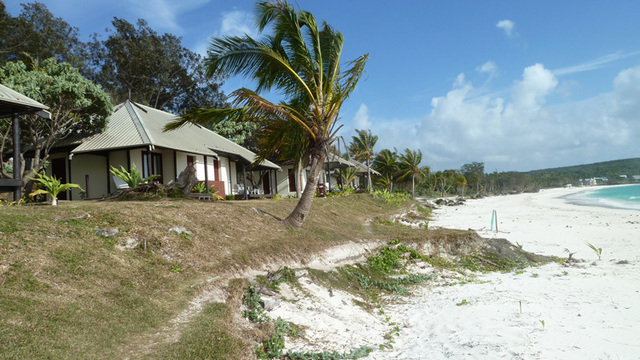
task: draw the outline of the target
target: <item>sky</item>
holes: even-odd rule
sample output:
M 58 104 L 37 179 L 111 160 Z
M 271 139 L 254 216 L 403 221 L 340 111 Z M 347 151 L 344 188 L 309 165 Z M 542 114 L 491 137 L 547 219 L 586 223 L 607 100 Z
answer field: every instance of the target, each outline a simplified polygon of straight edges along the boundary
M 458 169 L 465 163 L 484 162 L 486 171 L 523 171 L 640 157 L 640 2 L 636 0 L 595 1 L 591 0 L 452 1 L 434 0 L 298 0 L 290 3 L 314 14 L 318 21 L 325 21 L 344 34 L 345 41 L 342 59 L 346 62 L 364 54 L 369 54 L 366 70 L 356 89 L 341 111 L 341 134 L 348 144 L 356 129 L 369 129 L 380 138 L 375 149 L 421 149 L 424 164 L 433 170 Z M 211 0 L 44 0 L 50 11 L 78 29 L 84 41 L 93 33 L 104 33 L 115 16 L 134 22 L 143 17 L 159 33 L 172 33 L 182 37 L 184 46 L 204 55 L 211 37 L 247 34 L 257 37 L 253 18 L 255 2 L 246 0 L 227 1 Z M 223 88 L 227 94 L 239 87 L 254 87 L 255 83 L 243 78 L 229 78 Z M 10 15 L 18 15 L 21 1 L 4 0 Z

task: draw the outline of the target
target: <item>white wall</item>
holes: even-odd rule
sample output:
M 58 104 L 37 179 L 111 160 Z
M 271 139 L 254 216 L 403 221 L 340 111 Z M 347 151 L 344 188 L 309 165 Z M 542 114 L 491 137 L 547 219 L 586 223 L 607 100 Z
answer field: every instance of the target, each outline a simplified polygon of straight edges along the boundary
M 76 154 L 71 161 L 71 178 L 70 182 L 80 185 L 87 192 L 86 199 L 98 199 L 108 196 L 107 180 L 109 176 L 107 169 L 107 156 L 88 154 Z M 80 190 L 76 189 L 72 189 L 72 200 L 80 200 Z

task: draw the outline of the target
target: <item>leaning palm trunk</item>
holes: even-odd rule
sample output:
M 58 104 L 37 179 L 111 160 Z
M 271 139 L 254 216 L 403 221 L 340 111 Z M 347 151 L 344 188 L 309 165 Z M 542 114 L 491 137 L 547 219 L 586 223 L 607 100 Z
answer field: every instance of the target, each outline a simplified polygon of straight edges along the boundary
M 320 150 L 313 153 L 311 162 L 310 173 L 307 179 L 306 185 L 301 197 L 293 211 L 287 218 L 282 221 L 284 225 L 294 228 L 300 227 L 303 223 L 310 210 L 317 186 L 320 172 L 325 159 L 325 154 L 320 147 Z
M 412 175 L 412 198 L 415 199 L 415 175 Z
M 373 190 L 372 187 L 371 170 L 370 165 L 368 157 L 366 161 L 367 166 L 368 176 L 368 189 L 370 194 L 371 194 Z

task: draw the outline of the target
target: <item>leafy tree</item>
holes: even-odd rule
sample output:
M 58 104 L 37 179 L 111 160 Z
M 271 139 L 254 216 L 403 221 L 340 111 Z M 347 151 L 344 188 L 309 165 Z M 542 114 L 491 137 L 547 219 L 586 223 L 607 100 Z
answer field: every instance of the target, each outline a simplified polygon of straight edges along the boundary
M 29 61 L 33 59 L 40 61 L 54 56 L 60 62 L 66 62 L 75 67 L 82 68 L 84 63 L 84 44 L 79 40 L 77 28 L 71 26 L 60 17 L 54 17 L 45 4 L 38 2 L 22 4 L 22 10 L 19 16 L 15 18 L 10 17 L 4 10 L 4 6 L 0 3 L 0 53 L 0 64 L 9 61 Z
M 105 128 L 107 119 L 113 110 L 107 94 L 102 91 L 99 87 L 80 75 L 79 71 L 67 63 L 58 63 L 55 59 L 51 58 L 44 61 L 36 68 L 29 70 L 23 62 L 9 62 L 0 68 L 0 83 L 5 85 L 29 97 L 50 107 L 52 117 L 49 121 L 33 115 L 23 117 L 21 122 L 23 143 L 28 146 L 23 147 L 24 151 L 20 156 L 24 159 L 24 152 L 33 151 L 34 155 L 30 170 L 26 175 L 26 179 L 40 171 L 48 158 L 49 153 L 54 144 L 67 136 L 77 133 L 89 133 L 99 131 Z M 0 124 L 0 132 L 3 136 L 0 149 L 0 158 L 4 158 L 5 152 L 10 150 L 9 144 L 11 140 L 9 130 L 11 119 L 1 119 Z M 2 176 L 7 178 L 11 176 L 2 169 Z M 26 169 L 13 169 L 24 174 Z M 26 162 L 22 161 L 23 167 Z
M 415 181 L 417 177 L 422 177 L 428 175 L 429 171 L 429 167 L 420 167 L 420 163 L 422 162 L 422 154 L 421 150 L 413 150 L 406 148 L 404 153 L 399 155 L 399 171 L 400 175 L 399 179 L 404 179 L 411 176 L 412 182 L 412 197 L 415 198 Z
M 313 15 L 301 10 L 297 12 L 284 0 L 257 3 L 258 30 L 262 32 L 268 27 L 274 32 L 258 41 L 248 36 L 217 38 L 212 40 L 205 61 L 210 75 L 222 74 L 243 75 L 254 79 L 258 82 L 256 92 L 242 87 L 231 94 L 234 98 L 231 109 L 200 109 L 191 111 L 169 126 L 167 130 L 174 129 L 187 122 L 200 123 L 218 123 L 230 118 L 257 122 L 263 130 L 256 135 L 262 138 L 263 144 L 272 144 L 278 148 L 283 142 L 269 138 L 290 130 L 302 135 L 303 159 L 309 159 L 310 171 L 306 187 L 295 209 L 283 222 L 286 226 L 297 227 L 302 225 L 310 209 L 327 148 L 335 139 L 340 108 L 354 89 L 363 72 L 367 55 L 360 56 L 352 62 L 347 70 L 341 72 L 340 61 L 344 40 L 342 34 L 325 23 L 320 29 Z M 278 90 L 286 98 L 282 103 L 275 104 L 259 95 L 261 91 Z M 261 145 L 258 152 L 258 162 L 280 149 Z
M 372 191 L 371 162 L 375 154 L 374 148 L 378 140 L 378 136 L 372 134 L 370 130 L 367 131 L 356 129 L 357 136 L 353 136 L 349 149 L 349 150 L 357 160 L 366 164 L 368 173 L 368 187 L 370 194 Z
M 384 183 L 388 185 L 382 187 L 386 187 L 389 191 L 393 191 L 393 183 L 394 177 L 396 177 L 399 169 L 398 156 L 397 151 L 392 151 L 388 149 L 384 149 L 375 155 L 372 163 L 372 167 L 381 174 L 384 182 Z
M 90 78 L 109 92 L 115 104 L 129 99 L 155 108 L 177 113 L 196 107 L 210 107 L 219 108 L 225 106 L 225 98 L 219 87 L 222 81 L 219 76 L 207 77 L 201 56 L 182 46 L 181 39 L 171 34 L 160 35 L 149 26 L 145 20 L 139 19 L 136 25 L 122 19 L 116 18 L 112 21 L 113 29 L 108 30 L 109 36 L 103 41 L 98 34 L 93 34 L 93 39 L 89 44 L 91 71 Z
M 460 171 L 468 181 L 471 184 L 475 184 L 476 188 L 476 192 L 479 193 L 480 191 L 480 185 L 484 177 L 484 162 L 473 162 L 469 164 L 465 164 L 461 167 Z

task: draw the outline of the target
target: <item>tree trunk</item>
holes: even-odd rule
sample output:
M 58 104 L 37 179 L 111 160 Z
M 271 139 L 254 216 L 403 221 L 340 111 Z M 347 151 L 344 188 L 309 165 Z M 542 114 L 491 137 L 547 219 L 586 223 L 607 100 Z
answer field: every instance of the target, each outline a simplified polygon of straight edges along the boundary
M 320 172 L 322 169 L 325 158 L 325 155 L 322 146 L 318 146 L 312 155 L 310 173 L 307 179 L 306 185 L 298 203 L 290 215 L 281 222 L 285 225 L 292 228 L 299 228 L 303 223 L 310 210 L 316 190 Z
M 300 160 L 296 168 L 296 178 L 297 180 L 295 184 L 296 192 L 296 198 L 301 198 L 302 190 L 302 182 L 303 162 L 304 161 Z
M 412 198 L 415 199 L 415 175 L 412 175 Z
M 370 165 L 368 157 L 366 160 L 368 175 L 368 182 L 369 192 L 371 195 L 372 191 L 372 185 L 371 172 Z

